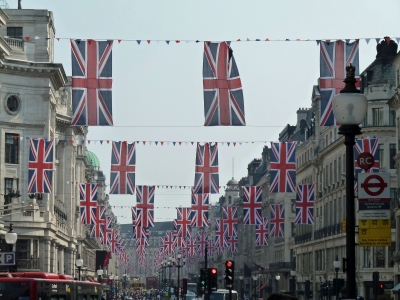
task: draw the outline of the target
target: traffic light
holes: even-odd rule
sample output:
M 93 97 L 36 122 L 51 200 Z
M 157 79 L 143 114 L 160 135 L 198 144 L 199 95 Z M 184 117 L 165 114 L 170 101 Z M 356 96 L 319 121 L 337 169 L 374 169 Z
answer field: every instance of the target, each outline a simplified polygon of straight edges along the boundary
M 183 278 L 182 281 L 182 290 L 181 294 L 184 295 L 188 294 L 187 293 L 187 288 L 188 280 L 187 278 Z
M 384 293 L 384 284 L 383 283 L 379 283 L 378 288 L 378 295 L 383 295 Z
M 323 296 L 327 296 L 328 294 L 328 287 L 326 283 L 322 283 L 320 287 L 321 287 L 321 295 Z
M 174 294 L 178 299 L 179 297 L 179 290 L 177 286 L 174 286 Z
M 214 291 L 217 291 L 218 284 L 218 280 L 217 269 L 215 268 L 208 268 L 208 292 L 211 293 Z
M 378 295 L 379 281 L 379 272 L 373 272 L 373 293 L 374 295 Z
M 226 288 L 229 289 L 233 289 L 234 279 L 234 261 L 231 261 L 229 260 L 225 262 L 225 276 Z
M 203 295 L 206 289 L 207 275 L 205 267 L 200 269 L 200 273 L 199 284 L 200 282 L 199 294 L 200 296 Z

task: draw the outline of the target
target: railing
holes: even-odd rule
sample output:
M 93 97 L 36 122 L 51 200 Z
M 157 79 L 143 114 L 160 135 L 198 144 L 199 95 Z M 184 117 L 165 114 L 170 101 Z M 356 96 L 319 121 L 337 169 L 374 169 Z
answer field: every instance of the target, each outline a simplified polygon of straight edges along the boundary
M 31 270 L 34 269 L 40 269 L 39 264 L 39 258 L 32 258 L 30 259 L 18 259 L 16 260 L 17 268 L 18 270 L 23 269 Z
M 277 263 L 270 263 L 269 266 L 269 270 L 287 269 L 291 270 L 295 269 L 296 265 L 295 262 L 279 262 Z
M 8 43 L 10 47 L 15 48 L 22 49 L 20 50 L 24 49 L 24 41 L 22 39 L 8 38 L 4 38 L 4 40 Z

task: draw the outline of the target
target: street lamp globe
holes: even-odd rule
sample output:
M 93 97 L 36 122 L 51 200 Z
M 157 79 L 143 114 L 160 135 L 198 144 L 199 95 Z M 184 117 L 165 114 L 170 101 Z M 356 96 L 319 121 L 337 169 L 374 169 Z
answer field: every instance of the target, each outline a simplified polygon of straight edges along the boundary
M 101 268 L 97 270 L 97 274 L 98 276 L 102 276 L 103 274 L 103 268 L 102 270 Z
M 341 264 L 340 260 L 338 260 L 337 256 L 335 261 L 333 261 L 333 265 L 335 270 L 339 270 L 341 265 Z
M 111 280 L 115 279 L 114 278 L 114 277 L 111 273 L 109 276 L 110 281 Z
M 252 277 L 255 282 L 258 278 L 258 275 L 253 275 Z
M 280 275 L 279 274 L 275 276 L 275 279 L 279 281 L 280 279 Z
M 78 267 L 82 267 L 83 265 L 83 259 L 79 257 L 76 259 L 76 266 Z
M 118 276 L 117 275 L 113 278 L 116 280 L 118 280 Z
M 355 76 L 355 67 L 351 65 L 346 67 L 346 78 L 344 81 L 346 84 L 345 88 L 338 94 L 334 97 L 332 101 L 333 105 L 333 113 L 337 121 L 341 125 L 358 125 L 362 123 L 364 119 L 367 112 L 368 103 L 366 95 L 361 94 L 359 90 L 355 86 L 356 81 Z
M 295 270 L 291 270 L 290 273 L 292 277 L 296 276 L 296 271 Z
M 239 276 L 239 280 L 243 280 L 244 277 L 243 276 Z
M 13 232 L 13 223 L 10 223 L 9 230 L 10 231 L 5 234 L 5 239 L 7 244 L 15 244 L 17 240 L 17 233 Z

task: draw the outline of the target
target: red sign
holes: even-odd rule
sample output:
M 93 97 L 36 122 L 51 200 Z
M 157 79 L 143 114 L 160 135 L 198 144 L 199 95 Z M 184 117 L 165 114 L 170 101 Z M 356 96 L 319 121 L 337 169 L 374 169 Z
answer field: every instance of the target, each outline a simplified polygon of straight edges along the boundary
M 377 196 L 381 194 L 388 185 L 384 181 L 381 176 L 375 174 L 367 177 L 364 183 L 361 184 L 361 186 L 369 196 Z M 378 181 L 376 182 L 369 182 L 374 179 Z M 375 190 L 370 190 L 373 189 Z
M 363 152 L 362 154 L 361 152 L 357 159 L 357 163 L 359 167 L 365 170 L 367 170 L 371 168 L 374 164 L 375 163 L 374 158 L 372 154 L 368 152 Z

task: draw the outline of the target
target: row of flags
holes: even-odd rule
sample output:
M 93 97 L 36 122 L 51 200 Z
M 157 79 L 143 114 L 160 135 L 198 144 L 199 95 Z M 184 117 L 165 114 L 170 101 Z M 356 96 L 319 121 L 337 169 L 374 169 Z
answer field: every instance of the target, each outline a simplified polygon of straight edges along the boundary
M 71 124 L 78 126 L 113 126 L 112 101 L 112 52 L 113 40 L 104 41 L 71 39 L 72 65 L 72 96 L 73 116 Z M 241 81 L 232 49 L 229 42 L 210 42 L 204 42 L 203 69 L 204 126 L 246 126 L 244 99 Z M 352 42 L 339 40 L 333 41 L 329 40 L 321 41 L 317 40 L 320 47 L 320 72 L 319 85 L 321 97 L 320 126 L 337 126 L 332 109 L 332 99 L 344 87 L 343 82 L 346 75 L 345 68 L 351 64 L 356 67 L 356 86 L 360 87 L 359 66 L 359 39 Z M 384 41 L 389 44 L 394 41 L 387 37 Z
M 228 43 L 241 42 L 286 42 L 315 42 L 318 46 L 322 42 L 333 42 L 337 39 L 316 39 L 294 38 L 272 39 L 274 38 L 237 38 L 239 39 L 228 40 L 224 41 Z M 212 40 L 184 39 L 185 40 L 177 39 L 113 39 L 109 39 L 106 41 L 117 41 L 118 43 L 125 42 L 136 42 L 138 45 L 155 43 L 159 44 L 160 42 L 164 43 L 168 45 L 172 44 L 189 43 L 200 43 L 209 42 Z M 39 36 L 11 36 L 5 35 L 4 38 L 12 38 L 23 39 L 26 41 L 38 40 L 42 39 L 49 40 L 54 39 L 58 41 L 63 40 L 71 40 L 71 38 L 55 37 L 54 38 Z M 368 43 L 375 40 L 378 45 L 382 38 L 352 38 L 350 39 L 341 39 L 348 43 L 352 41 L 356 41 L 365 40 L 366 44 L 370 44 Z M 75 38 L 74 40 L 79 42 L 84 41 L 103 41 L 105 40 L 87 39 L 79 39 Z M 400 37 L 392 37 L 399 43 L 400 43 Z
M 218 148 L 217 144 L 212 145 L 208 143 L 203 144 L 197 143 L 196 154 L 194 186 L 190 188 L 193 195 L 203 195 L 196 198 L 192 198 L 192 204 L 196 203 L 208 206 L 208 194 L 219 194 L 219 181 Z M 54 154 L 54 144 L 52 140 L 38 139 L 30 139 L 28 173 L 28 193 L 51 193 L 52 189 Z M 270 154 L 270 185 L 269 192 L 273 193 L 296 192 L 296 166 L 295 155 L 297 142 L 281 142 L 279 143 L 271 143 Z M 110 194 L 134 194 L 135 189 L 136 159 L 136 150 L 135 143 L 129 144 L 126 142 L 113 142 L 111 157 L 111 171 Z M 357 139 L 354 148 L 355 155 L 354 160 L 356 174 L 362 171 L 357 162 L 358 155 L 363 152 L 371 153 L 374 156 L 375 162 L 374 166 L 367 172 L 379 172 L 380 165 L 379 158 L 379 138 L 371 138 L 369 139 Z M 186 189 L 188 186 L 160 186 L 163 188 L 170 188 L 177 187 Z M 154 197 L 155 186 L 151 186 L 151 192 Z M 246 194 L 247 187 L 241 187 Z M 256 190 L 251 195 L 257 195 Z M 141 188 L 136 190 L 141 192 Z

